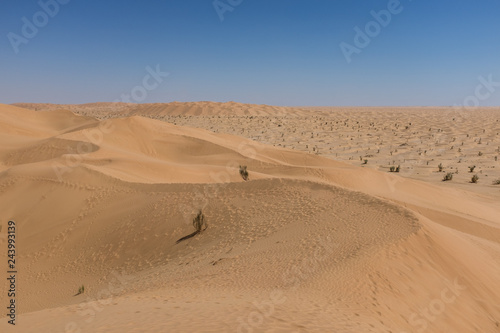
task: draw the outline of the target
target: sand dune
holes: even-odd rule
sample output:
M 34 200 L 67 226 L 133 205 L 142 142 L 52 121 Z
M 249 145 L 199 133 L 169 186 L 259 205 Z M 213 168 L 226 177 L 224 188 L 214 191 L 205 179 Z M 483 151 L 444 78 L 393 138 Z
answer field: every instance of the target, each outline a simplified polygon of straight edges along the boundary
M 278 128 L 287 128 L 286 135 L 306 129 L 291 124 L 305 123 L 306 113 L 312 127 L 331 120 L 320 117 L 343 117 L 342 112 L 328 116 L 329 110 L 291 109 L 249 105 L 221 105 L 208 103 L 126 106 L 117 110 L 106 104 L 79 106 L 25 105 L 39 112 L 0 104 L 0 195 L 2 227 L 11 219 L 18 223 L 19 292 L 18 325 L 12 330 L 4 314 L 0 321 L 1 332 L 407 332 L 498 332 L 500 328 L 500 286 L 500 208 L 493 184 L 470 190 L 463 186 L 389 173 L 380 168 L 355 166 L 323 156 L 300 151 L 292 145 L 284 148 L 249 140 L 263 121 L 277 132 L 268 138 L 281 139 Z M 178 239 L 194 231 L 191 220 L 201 208 L 209 226 L 203 233 L 176 245 Z M 239 174 L 239 165 L 248 166 L 250 181 L 244 181 Z M 234 124 L 251 123 L 243 134 Z M 376 110 L 372 122 L 389 125 L 389 119 L 377 120 Z M 346 144 L 343 140 L 324 143 L 324 147 Z M 6 251 L 1 251 L 0 259 L 5 270 Z M 6 294 L 1 293 L 0 304 L 7 304 Z M 499 137 L 493 135 L 489 146 L 493 147 Z M 75 295 L 82 284 L 86 287 L 83 294 Z M 217 128 L 210 129 L 221 115 Z M 4 236 L 0 247 L 6 248 Z M 287 142 L 304 141 L 287 138 Z
M 289 115 L 292 108 L 293 114 L 300 115 L 307 115 L 308 113 L 305 108 L 294 108 L 264 105 L 246 104 L 232 102 L 222 103 L 205 101 L 207 102 L 180 102 L 144 104 L 126 103 L 95 103 L 76 105 L 46 104 L 34 103 L 18 103 L 13 105 L 25 108 L 41 111 L 51 110 L 69 110 L 76 112 L 98 117 L 143 115 L 142 116 L 222 116 L 280 116 Z
M 50 110 L 69 109 L 78 114 L 103 119 L 130 116 L 141 116 L 160 120 L 174 124 L 206 129 L 218 133 L 232 134 L 263 143 L 319 155 L 351 164 L 388 172 L 391 166 L 400 166 L 400 175 L 437 184 L 441 183 L 444 173 L 451 172 L 455 179 L 446 186 L 495 196 L 500 200 L 500 191 L 491 184 L 500 178 L 500 108 L 477 108 L 469 109 L 450 107 L 380 107 L 373 108 L 351 107 L 313 107 L 289 108 L 247 104 L 202 102 L 196 103 L 175 103 L 164 104 L 143 104 L 101 103 L 78 105 L 28 104 L 21 105 L 34 110 Z M 478 183 L 470 186 L 472 175 L 479 175 Z M 438 168 L 440 164 L 443 168 L 441 173 Z M 468 167 L 475 167 L 472 173 Z

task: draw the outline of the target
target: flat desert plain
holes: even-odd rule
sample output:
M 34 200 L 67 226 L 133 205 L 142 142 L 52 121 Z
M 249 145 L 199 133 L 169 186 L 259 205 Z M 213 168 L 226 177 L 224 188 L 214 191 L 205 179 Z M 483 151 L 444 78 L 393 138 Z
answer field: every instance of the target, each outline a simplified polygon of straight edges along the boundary
M 500 185 L 495 185 L 500 178 L 500 108 L 417 108 L 301 108 L 210 102 L 163 104 L 102 103 L 79 105 L 24 104 L 0 106 L 0 267 L 7 276 L 8 220 L 16 222 L 16 326 L 8 324 L 10 280 L 2 279 L 0 332 L 339 332 L 500 332 Z M 195 231 L 193 220 L 201 210 L 204 217 L 204 230 L 189 239 L 177 241 Z M 248 180 L 240 175 L 240 166 L 247 166 Z

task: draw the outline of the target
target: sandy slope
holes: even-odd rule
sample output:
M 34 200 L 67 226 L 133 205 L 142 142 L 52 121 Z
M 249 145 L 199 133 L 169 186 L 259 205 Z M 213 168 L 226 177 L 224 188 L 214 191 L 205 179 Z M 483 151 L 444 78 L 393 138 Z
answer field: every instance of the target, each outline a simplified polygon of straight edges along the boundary
M 13 105 L 24 108 L 41 111 L 44 110 L 70 110 L 74 112 L 99 117 L 142 115 L 157 116 L 235 116 L 284 116 L 290 114 L 291 108 L 265 105 L 245 104 L 233 102 L 222 103 L 204 101 L 206 102 L 180 102 L 144 104 L 126 103 L 93 103 L 77 105 L 51 104 L 29 103 L 18 103 Z M 294 114 L 307 116 L 308 112 L 303 108 L 292 108 Z
M 244 138 L 175 125 L 136 116 L 100 121 L 61 110 L 38 112 L 0 104 L 0 194 L 1 248 L 6 248 L 4 234 L 8 219 L 18 222 L 19 282 L 19 324 L 12 330 L 4 316 L 0 320 L 1 332 L 380 332 L 498 332 L 500 328 L 500 286 L 500 207 L 494 195 L 410 179 L 368 168 L 355 167 L 320 156 L 254 142 Z M 194 231 L 191 222 L 198 209 L 203 209 L 209 228 L 202 234 L 175 245 L 176 240 Z M 247 165 L 251 181 L 244 182 L 238 174 L 238 165 Z M 6 251 L 0 251 L 1 268 L 6 272 Z M 0 304 L 7 304 L 6 293 L 0 294 Z M 82 283 L 87 292 L 75 296 Z M 189 108 L 203 110 L 205 104 Z
M 470 109 L 446 107 L 339 107 L 289 108 L 247 104 L 202 102 L 196 103 L 173 103 L 163 104 L 143 104 L 99 103 L 78 105 L 20 104 L 24 107 L 35 110 L 56 110 L 69 109 L 76 113 L 101 119 L 129 116 L 143 116 L 179 125 L 202 128 L 219 133 L 233 134 L 264 143 L 319 155 L 388 173 L 391 166 L 401 166 L 401 176 L 440 184 L 445 173 L 452 172 L 455 178 L 447 186 L 495 196 L 500 200 L 500 190 L 491 184 L 500 178 L 500 108 L 474 108 Z M 471 184 L 471 179 L 476 174 L 479 178 L 478 184 Z M 441 164 L 443 168 L 441 173 L 437 167 Z M 475 166 L 474 171 L 470 172 L 471 166 Z

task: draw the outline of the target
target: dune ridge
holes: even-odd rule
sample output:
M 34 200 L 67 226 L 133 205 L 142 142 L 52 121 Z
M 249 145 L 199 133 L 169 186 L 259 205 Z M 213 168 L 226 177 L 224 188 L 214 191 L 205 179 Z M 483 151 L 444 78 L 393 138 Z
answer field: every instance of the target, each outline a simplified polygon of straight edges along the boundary
M 322 156 L 253 141 L 242 137 L 145 118 L 126 106 L 111 117 L 92 103 L 83 117 L 73 114 L 67 105 L 41 112 L 0 104 L 1 145 L 0 150 L 0 218 L 3 223 L 14 218 L 19 226 L 20 266 L 19 331 L 138 332 L 142 331 L 213 332 L 410 332 L 419 331 L 498 332 L 500 319 L 498 277 L 500 273 L 500 208 L 494 195 L 395 175 L 372 168 L 354 166 Z M 169 116 L 204 117 L 228 115 L 234 105 L 213 113 L 218 104 L 167 107 Z M 193 231 L 191 220 L 200 208 L 207 217 L 208 230 L 176 246 L 175 241 Z M 235 112 L 244 116 L 269 116 L 275 111 L 287 116 L 288 109 L 245 106 Z M 238 173 L 238 165 L 247 165 L 251 179 L 245 182 Z M 0 322 L 1 331 L 9 329 L 3 316 Z M 74 296 L 82 283 L 87 292 Z M 160 110 L 144 106 L 151 116 Z M 302 117 L 306 111 L 299 110 L 294 116 Z M 2 266 L 6 261 L 5 252 L 1 252 Z M 2 293 L 0 304 L 7 300 Z
M 69 110 L 73 112 L 99 117 L 105 115 L 108 117 L 140 115 L 145 116 L 151 115 L 158 116 L 174 116 L 231 115 L 247 116 L 245 115 L 266 116 L 285 115 L 290 114 L 290 109 L 294 109 L 294 114 L 303 115 L 307 113 L 304 108 L 294 108 L 275 106 L 251 104 L 245 104 L 234 102 L 225 102 L 227 103 L 205 101 L 203 102 L 182 102 L 160 103 L 146 103 L 142 104 L 115 102 L 117 103 L 92 103 L 76 105 L 66 104 L 34 103 L 18 103 L 13 105 L 24 108 L 41 111 L 64 110 Z
M 458 188 L 500 198 L 500 192 L 492 184 L 500 178 L 500 107 L 465 108 L 455 107 L 279 107 L 234 103 L 216 103 L 212 102 L 182 103 L 176 102 L 162 104 L 143 104 L 101 103 L 78 105 L 21 104 L 31 109 L 44 110 L 70 109 L 83 116 L 91 116 L 101 120 L 130 116 L 141 116 L 164 121 L 172 124 L 206 129 L 216 133 L 232 134 L 263 143 L 323 156 L 358 166 L 389 172 L 391 167 L 400 166 L 399 175 L 436 184 L 441 183 L 444 174 L 451 172 L 454 180 L 448 183 L 449 187 Z M 478 176 L 479 181 L 471 187 L 471 180 L 474 175 Z

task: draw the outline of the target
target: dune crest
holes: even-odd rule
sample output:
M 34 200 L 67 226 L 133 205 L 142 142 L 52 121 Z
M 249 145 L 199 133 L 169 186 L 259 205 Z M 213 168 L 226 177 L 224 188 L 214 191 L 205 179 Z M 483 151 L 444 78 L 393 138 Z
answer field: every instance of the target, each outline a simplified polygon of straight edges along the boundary
M 130 116 L 134 115 L 149 116 L 215 116 L 220 115 L 229 116 L 233 115 L 238 116 L 268 116 L 285 115 L 290 114 L 290 108 L 277 106 L 250 104 L 246 104 L 234 102 L 225 102 L 227 103 L 205 101 L 203 102 L 182 102 L 137 104 L 133 103 L 94 103 L 75 105 L 45 104 L 41 103 L 18 103 L 13 105 L 37 111 L 58 110 L 62 109 L 93 116 L 102 116 L 104 113 L 112 116 Z M 306 114 L 302 108 L 293 108 L 296 114 Z
M 239 115 L 286 113 L 288 109 L 228 103 L 223 105 L 205 102 L 189 105 L 121 105 L 112 116 L 102 116 L 109 104 L 89 104 L 84 116 L 73 115 L 71 106 L 27 106 L 38 111 L 0 104 L 1 145 L 0 150 L 0 223 L 15 219 L 19 227 L 20 270 L 19 332 L 75 331 L 94 332 L 154 331 L 285 332 L 446 332 L 498 332 L 500 318 L 498 277 L 500 272 L 500 208 L 494 197 L 442 186 L 337 161 L 322 156 L 268 145 L 245 138 L 136 116 L 137 112 L 174 116 Z M 178 239 L 193 232 L 192 220 L 201 208 L 209 227 L 203 232 L 176 245 Z M 249 181 L 241 179 L 239 165 L 248 166 Z M 0 322 L 2 333 L 8 327 L 4 316 Z M 82 284 L 86 288 L 84 294 L 75 295 Z M 0 304 L 6 304 L 6 294 L 0 295 Z M 6 263 L 6 253 L 1 251 L 0 260 Z M 0 247 L 6 248 L 5 238 L 0 238 Z

